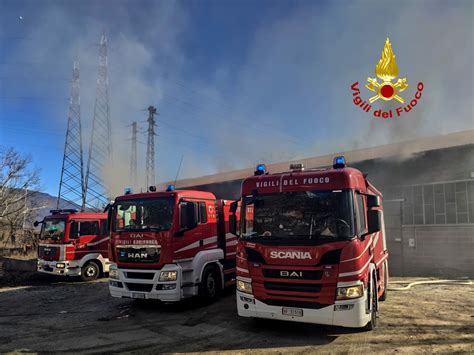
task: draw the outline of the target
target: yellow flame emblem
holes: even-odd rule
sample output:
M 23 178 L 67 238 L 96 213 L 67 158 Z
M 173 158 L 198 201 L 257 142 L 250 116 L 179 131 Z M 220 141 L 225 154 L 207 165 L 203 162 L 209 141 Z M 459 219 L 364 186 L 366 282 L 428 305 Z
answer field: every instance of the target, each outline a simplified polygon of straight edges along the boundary
M 380 98 L 387 101 L 395 99 L 403 104 L 404 99 L 397 94 L 397 88 L 399 92 L 403 92 L 408 86 L 406 78 L 400 79 L 394 84 L 392 82 L 398 75 L 398 67 L 396 63 L 396 57 L 393 51 L 389 38 L 387 38 L 382 51 L 380 59 L 375 68 L 375 75 L 382 80 L 382 83 L 378 83 L 376 78 L 368 78 L 366 86 L 369 90 L 376 92 L 377 94 L 369 99 L 370 104 Z

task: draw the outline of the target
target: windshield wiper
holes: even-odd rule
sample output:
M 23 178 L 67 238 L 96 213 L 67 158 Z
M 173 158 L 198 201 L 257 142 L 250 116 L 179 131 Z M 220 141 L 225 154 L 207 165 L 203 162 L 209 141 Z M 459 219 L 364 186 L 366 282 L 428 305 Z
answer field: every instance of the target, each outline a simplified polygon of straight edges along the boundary
M 255 232 L 251 232 L 251 233 L 246 235 L 242 235 L 242 239 L 251 239 L 259 235 L 258 234 L 258 233 L 254 231 Z
M 310 224 L 310 232 L 309 239 L 312 239 L 313 229 L 314 216 L 312 216 Z
M 145 225 L 141 226 L 142 231 L 143 230 L 158 231 L 162 231 L 163 229 L 159 227 L 152 226 L 148 226 Z
M 140 231 L 141 229 L 141 227 L 140 226 L 128 225 L 126 226 L 125 226 L 119 229 L 118 227 L 117 230 L 118 232 L 129 231 Z

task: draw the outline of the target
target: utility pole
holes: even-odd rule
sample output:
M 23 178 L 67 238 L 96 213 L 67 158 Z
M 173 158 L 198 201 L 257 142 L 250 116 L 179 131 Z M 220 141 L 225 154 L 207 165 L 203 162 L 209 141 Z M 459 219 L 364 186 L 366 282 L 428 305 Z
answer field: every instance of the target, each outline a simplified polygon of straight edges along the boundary
M 147 122 L 148 122 L 148 131 L 147 129 L 148 137 L 147 141 L 146 162 L 146 186 L 147 188 L 152 185 L 155 186 L 155 147 L 154 138 L 156 134 L 155 131 L 156 124 L 154 116 L 157 112 L 156 108 L 152 106 L 148 107 L 149 114 Z
M 70 208 L 73 206 L 60 206 L 66 201 L 76 207 L 83 209 L 85 204 L 84 174 L 83 163 L 82 132 L 81 123 L 80 100 L 80 79 L 79 64 L 76 60 L 73 65 L 67 128 L 59 189 L 56 208 L 66 207 Z
M 130 174 L 130 181 L 131 185 L 133 188 L 137 187 L 137 122 L 133 122 L 132 125 L 131 153 Z
M 108 73 L 107 50 L 107 38 L 103 34 L 99 46 L 99 60 L 97 84 L 92 130 L 85 180 L 85 200 L 83 209 L 102 210 L 109 201 L 110 192 L 104 181 L 103 173 L 105 168 L 111 163 L 112 149 L 110 111 L 108 89 Z

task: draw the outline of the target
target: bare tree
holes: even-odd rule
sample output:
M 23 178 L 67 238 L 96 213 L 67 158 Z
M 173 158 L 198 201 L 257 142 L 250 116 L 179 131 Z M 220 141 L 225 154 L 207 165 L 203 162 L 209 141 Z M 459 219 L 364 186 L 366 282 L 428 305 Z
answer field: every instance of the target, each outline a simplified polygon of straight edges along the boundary
M 29 244 L 35 244 L 31 227 L 34 216 L 33 212 L 36 208 L 32 204 L 30 197 L 39 189 L 39 171 L 31 167 L 31 156 L 24 155 L 11 148 L 0 147 L 0 225 L 1 237 L 4 247 L 9 244 L 17 247 Z

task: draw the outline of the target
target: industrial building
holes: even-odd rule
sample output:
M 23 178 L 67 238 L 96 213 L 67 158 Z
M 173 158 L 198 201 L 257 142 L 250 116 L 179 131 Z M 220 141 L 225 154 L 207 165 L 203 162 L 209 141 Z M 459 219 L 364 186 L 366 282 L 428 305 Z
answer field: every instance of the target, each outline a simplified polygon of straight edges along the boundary
M 287 171 L 291 163 L 302 163 L 308 168 L 330 166 L 335 155 L 344 155 L 349 165 L 355 167 L 368 174 L 369 179 L 384 195 L 385 224 L 390 255 L 390 270 L 392 275 L 401 276 L 432 276 L 453 277 L 474 276 L 474 129 L 439 136 L 356 150 L 268 165 L 269 172 L 278 172 Z M 218 198 L 238 198 L 242 180 L 253 174 L 254 168 L 245 169 L 178 181 L 177 188 L 192 188 L 214 192 Z

